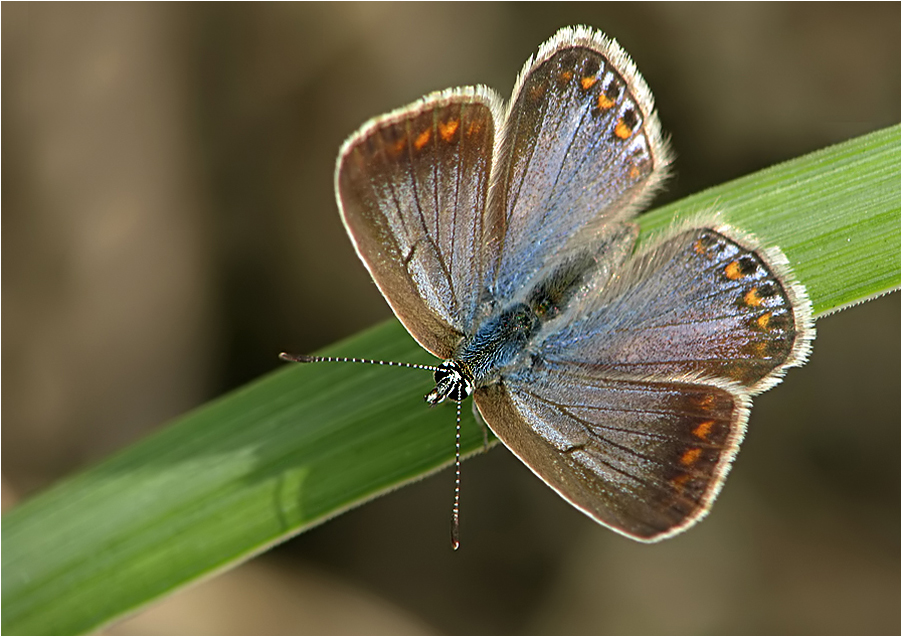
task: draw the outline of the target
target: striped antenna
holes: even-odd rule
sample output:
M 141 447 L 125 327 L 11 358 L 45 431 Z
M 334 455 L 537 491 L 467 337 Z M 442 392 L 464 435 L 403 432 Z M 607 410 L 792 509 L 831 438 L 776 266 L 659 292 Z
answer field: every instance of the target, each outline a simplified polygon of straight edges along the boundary
M 379 360 L 344 357 L 317 356 L 307 355 L 297 355 L 283 352 L 278 355 L 280 359 L 291 362 L 304 363 L 329 362 L 356 363 L 375 364 L 379 365 L 403 367 L 435 372 L 439 369 L 438 367 L 426 365 Z
M 451 535 L 451 545 L 453 550 L 457 550 L 460 545 L 460 497 L 461 465 L 460 461 L 461 449 L 461 402 L 463 398 L 460 387 L 458 387 L 456 402 L 455 459 L 455 479 L 454 498 L 452 508 Z M 371 364 L 401 367 L 437 372 L 440 368 L 435 366 L 370 359 L 365 359 L 349 357 L 340 357 L 305 355 L 297 355 L 283 352 L 278 355 L 280 359 L 291 362 L 304 363 L 330 362 Z

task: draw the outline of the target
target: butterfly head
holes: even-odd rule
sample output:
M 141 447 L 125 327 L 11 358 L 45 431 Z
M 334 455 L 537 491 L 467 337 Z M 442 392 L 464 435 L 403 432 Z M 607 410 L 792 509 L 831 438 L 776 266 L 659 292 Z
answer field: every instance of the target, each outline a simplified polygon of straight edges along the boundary
M 475 387 L 472 375 L 465 365 L 452 359 L 441 363 L 434 373 L 436 385 L 434 389 L 426 395 L 425 400 L 431 405 L 435 405 L 447 399 L 460 402 L 473 393 Z

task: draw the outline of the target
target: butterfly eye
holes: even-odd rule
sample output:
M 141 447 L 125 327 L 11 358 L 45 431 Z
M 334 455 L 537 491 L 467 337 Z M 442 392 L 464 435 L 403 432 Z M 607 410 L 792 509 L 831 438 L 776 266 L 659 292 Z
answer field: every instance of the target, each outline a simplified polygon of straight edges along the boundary
M 437 386 L 424 398 L 428 403 L 434 405 L 448 399 L 459 402 L 471 395 L 474 389 L 473 383 L 468 371 L 457 361 L 449 360 L 444 362 L 434 371 L 434 379 Z

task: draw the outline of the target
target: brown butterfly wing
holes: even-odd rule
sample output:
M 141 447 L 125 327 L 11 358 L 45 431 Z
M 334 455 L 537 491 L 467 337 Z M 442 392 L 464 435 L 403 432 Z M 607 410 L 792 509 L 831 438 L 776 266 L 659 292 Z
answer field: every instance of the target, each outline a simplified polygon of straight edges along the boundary
M 527 372 L 516 374 L 497 384 L 478 389 L 474 397 L 481 415 L 503 443 L 541 478 L 569 502 L 600 523 L 636 540 L 650 542 L 664 539 L 692 525 L 707 512 L 720 489 L 743 435 L 748 411 L 748 399 L 726 387 L 665 381 L 636 381 L 611 379 L 601 368 L 536 365 Z
M 442 358 L 449 358 L 462 335 L 471 328 L 482 291 L 483 224 L 495 138 L 495 120 L 502 108 L 494 94 L 484 89 L 457 89 L 430 96 L 412 105 L 367 123 L 345 143 L 339 156 L 336 172 L 336 190 L 342 217 L 358 253 L 398 318 L 425 349 Z

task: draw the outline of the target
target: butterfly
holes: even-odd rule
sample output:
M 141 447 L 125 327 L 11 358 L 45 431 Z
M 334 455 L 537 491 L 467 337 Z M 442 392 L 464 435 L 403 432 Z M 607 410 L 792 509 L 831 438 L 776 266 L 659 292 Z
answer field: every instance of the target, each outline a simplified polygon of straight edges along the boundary
M 811 304 L 779 248 L 762 248 L 750 234 L 715 223 L 674 228 L 637 250 L 638 227 L 632 220 L 660 186 L 671 162 L 649 89 L 623 48 L 600 32 L 584 27 L 563 28 L 526 63 L 507 104 L 491 89 L 480 86 L 445 90 L 366 123 L 343 144 L 337 162 L 335 185 L 342 219 L 358 254 L 393 311 L 415 341 L 444 362 L 433 367 L 436 383 L 426 402 L 457 401 L 459 454 L 459 402 L 472 395 L 478 413 L 495 435 L 540 478 L 580 511 L 622 535 L 644 542 L 658 541 L 684 531 L 707 513 L 720 490 L 745 432 L 752 397 L 778 383 L 786 369 L 805 362 L 814 334 Z M 459 490 L 459 461 L 452 536 L 456 549 Z M 282 355 L 285 359 L 305 362 L 331 359 Z

